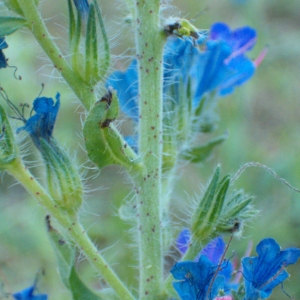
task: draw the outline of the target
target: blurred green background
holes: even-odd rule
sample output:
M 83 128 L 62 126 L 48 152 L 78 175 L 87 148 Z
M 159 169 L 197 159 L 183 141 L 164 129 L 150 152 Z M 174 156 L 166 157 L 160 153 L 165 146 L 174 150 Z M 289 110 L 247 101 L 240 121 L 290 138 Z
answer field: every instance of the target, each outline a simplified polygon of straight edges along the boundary
M 216 110 L 220 119 L 216 135 L 228 132 L 229 138 L 204 164 L 188 166 L 181 170 L 182 176 L 176 187 L 172 203 L 173 211 L 180 211 L 195 193 L 199 194 L 217 163 L 221 163 L 223 173 L 235 173 L 244 163 L 252 161 L 267 165 L 296 187 L 300 187 L 300 158 L 298 153 L 300 146 L 300 119 L 299 115 L 300 73 L 300 1 L 261 0 L 233 1 L 228 0 L 182 1 L 177 0 L 165 7 L 164 16 L 179 16 L 192 19 L 198 28 L 208 29 L 215 21 L 224 21 L 234 28 L 246 25 L 256 28 L 258 32 L 258 43 L 250 55 L 253 60 L 265 46 L 269 47 L 268 53 L 253 79 L 230 96 L 221 99 Z M 14 103 L 31 103 L 40 93 L 41 83 L 45 83 L 44 96 L 54 97 L 58 90 L 61 94 L 62 104 L 54 134 L 71 153 L 76 152 L 78 160 L 85 170 L 87 196 L 81 214 L 81 218 L 91 237 L 120 276 L 128 285 L 136 288 L 137 268 L 137 249 L 132 246 L 135 232 L 130 230 L 130 225 L 118 218 L 118 210 L 125 198 L 130 199 L 130 180 L 120 167 L 109 167 L 99 172 L 88 169 L 90 165 L 82 148 L 81 119 L 83 111 L 71 90 L 65 84 L 28 31 L 22 30 L 6 39 L 10 47 L 5 52 L 10 64 L 18 67 L 17 74 L 22 75 L 22 81 L 14 80 L 11 69 L 1 69 L 0 82 Z M 40 269 L 45 270 L 45 277 L 37 284 L 40 291 L 48 293 L 52 300 L 70 300 L 70 294 L 61 283 L 57 274 L 56 259 L 47 237 L 44 219 L 46 212 L 8 174 L 2 174 L 0 181 L 0 282 L 4 287 L 0 293 L 12 293 L 32 284 L 36 273 Z M 300 195 L 278 181 L 266 171 L 258 168 L 248 168 L 238 180 L 236 186 L 255 196 L 254 205 L 261 213 L 245 230 L 241 239 L 235 239 L 229 249 L 241 257 L 251 239 L 255 245 L 264 237 L 274 237 L 283 248 L 300 245 Z M 102 1 L 101 3 L 113 46 L 113 53 L 117 58 L 121 53 L 129 56 L 134 53 L 132 29 L 124 22 L 126 11 L 120 0 Z M 40 7 L 47 25 L 63 52 L 67 55 L 67 1 L 57 0 L 41 1 Z M 300 263 L 289 268 L 292 277 L 284 283 L 284 290 L 296 299 L 300 297 Z M 87 262 L 80 256 L 78 260 L 78 270 L 83 279 L 95 288 L 103 286 L 102 278 L 97 277 Z M 27 148 L 27 161 L 38 178 L 42 178 L 43 170 L 38 165 L 38 155 L 29 142 Z M 282 290 L 278 286 L 270 299 L 287 299 Z M 0 12 L 6 14 L 4 6 L 0 0 Z M 119 68 L 119 64 L 115 58 L 113 66 Z

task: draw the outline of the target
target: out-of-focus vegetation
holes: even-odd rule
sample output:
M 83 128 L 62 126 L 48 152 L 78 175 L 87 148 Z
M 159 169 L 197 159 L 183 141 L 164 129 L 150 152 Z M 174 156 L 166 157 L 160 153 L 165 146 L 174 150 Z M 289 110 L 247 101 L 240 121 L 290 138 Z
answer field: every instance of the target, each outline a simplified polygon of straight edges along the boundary
M 264 47 L 269 47 L 268 53 L 253 79 L 230 96 L 222 99 L 216 109 L 220 119 L 216 134 L 228 132 L 228 139 L 206 163 L 183 167 L 181 179 L 176 186 L 172 203 L 173 209 L 179 213 L 193 195 L 200 192 L 210 176 L 215 165 L 220 162 L 224 173 L 230 172 L 235 173 L 240 166 L 249 161 L 254 161 L 267 165 L 295 186 L 300 187 L 300 118 L 299 114 L 300 76 L 300 56 L 299 21 L 300 1 L 260 0 L 236 1 L 225 0 L 177 1 L 171 3 L 172 7 L 166 6 L 165 16 L 179 16 L 192 19 L 198 28 L 208 29 L 215 21 L 223 21 L 234 27 L 248 25 L 258 29 L 258 42 L 251 54 L 255 58 Z M 132 248 L 135 232 L 129 231 L 130 226 L 118 218 L 118 210 L 125 198 L 130 199 L 130 182 L 124 171 L 117 167 L 106 168 L 99 173 L 88 169 L 87 159 L 82 147 L 81 120 L 83 111 L 72 92 L 65 84 L 28 31 L 22 30 L 6 39 L 10 47 L 5 52 L 10 64 L 18 67 L 17 74 L 22 76 L 22 81 L 14 80 L 12 69 L 1 69 L 0 81 L 13 103 L 31 103 L 40 93 L 42 82 L 46 85 L 42 95 L 54 97 L 57 90 L 61 93 L 62 103 L 54 133 L 70 152 L 77 152 L 77 159 L 85 171 L 87 197 L 81 213 L 81 218 L 91 237 L 103 252 L 109 262 L 114 262 L 114 269 L 129 286 L 136 286 L 137 251 Z M 54 253 L 48 240 L 44 222 L 45 212 L 9 175 L 5 174 L 0 177 L 0 281 L 4 286 L 2 293 L 16 291 L 32 284 L 36 273 L 41 268 L 45 271 L 45 275 L 38 285 L 39 289 L 49 294 L 50 299 L 61 300 L 71 299 L 69 293 L 59 281 Z M 263 237 L 274 237 L 283 247 L 300 246 L 300 195 L 279 182 L 267 172 L 258 168 L 248 168 L 236 182 L 236 188 L 244 188 L 247 192 L 256 196 L 254 203 L 261 213 L 245 230 L 242 239 L 235 239 L 230 248 L 238 256 L 242 256 L 250 239 L 256 245 Z M 126 16 L 125 6 L 120 5 L 121 0 L 101 1 L 113 47 L 113 55 L 126 54 L 127 59 L 134 54 L 132 29 L 124 20 Z M 57 0 L 41 1 L 40 8 L 50 30 L 63 51 L 67 54 L 67 1 Z M 300 297 L 300 263 L 290 267 L 291 279 L 284 284 L 284 290 L 296 298 Z M 88 263 L 79 256 L 78 263 L 79 274 L 94 287 L 99 287 L 102 283 L 100 278 L 94 278 L 94 273 Z M 28 143 L 26 159 L 39 179 L 43 173 L 37 153 Z M 283 292 L 278 286 L 271 299 L 285 299 Z M 114 60 L 113 68 L 123 67 Z M 175 219 L 180 230 L 181 219 Z M 1 13 L 5 10 L 0 1 Z

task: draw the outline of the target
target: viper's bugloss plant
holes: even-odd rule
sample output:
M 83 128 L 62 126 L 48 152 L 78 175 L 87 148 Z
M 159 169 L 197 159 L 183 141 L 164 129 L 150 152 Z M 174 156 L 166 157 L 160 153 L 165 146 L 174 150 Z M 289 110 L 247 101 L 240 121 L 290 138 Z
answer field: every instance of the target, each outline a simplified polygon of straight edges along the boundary
M 111 256 L 108 263 L 102 244 L 92 242 L 89 231 L 81 223 L 82 204 L 85 199 L 83 179 L 73 153 L 55 138 L 55 124 L 60 115 L 59 110 L 64 104 L 64 93 L 56 93 L 55 99 L 42 95 L 49 92 L 45 90 L 32 102 L 27 98 L 22 99 L 21 109 L 10 98 L 9 77 L 0 77 L 0 92 L 4 100 L 0 108 L 0 171 L 10 173 L 46 211 L 45 231 L 56 256 L 58 277 L 69 292 L 65 299 L 118 300 L 252 300 L 268 298 L 275 287 L 283 283 L 288 276 L 286 266 L 297 263 L 300 253 L 298 248 L 281 249 L 273 238 L 264 238 L 257 246 L 257 257 L 247 255 L 238 262 L 237 255 L 227 255 L 231 240 L 242 238 L 245 225 L 260 215 L 253 205 L 253 197 L 234 186 L 237 175 L 221 174 L 221 161 L 212 172 L 212 176 L 202 193 L 194 195 L 191 205 L 186 198 L 180 200 L 188 209 L 184 216 L 175 208 L 176 186 L 181 179 L 181 169 L 190 164 L 200 163 L 206 167 L 206 159 L 228 138 L 227 134 L 215 136 L 218 121 L 215 110 L 218 101 L 231 101 L 221 98 L 233 93 L 250 80 L 266 54 L 265 49 L 255 60 L 248 58 L 258 39 L 256 30 L 248 26 L 232 29 L 225 23 L 215 22 L 208 31 L 198 29 L 189 19 L 167 17 L 161 1 L 153 0 L 141 1 L 125 0 L 129 15 L 126 20 L 135 37 L 135 55 L 131 58 L 125 71 L 117 70 L 113 63 L 120 65 L 124 57 L 111 61 L 111 44 L 101 9 L 102 1 L 68 0 L 62 2 L 68 9 L 68 48 L 47 31 L 51 20 L 45 22 L 40 13 L 38 0 L 4 0 L 7 10 L 0 18 L 0 72 L 9 71 L 5 50 L 9 50 L 5 38 L 21 28 L 30 31 L 57 71 L 82 104 L 82 133 L 86 164 L 106 176 L 106 166 L 117 165 L 130 179 L 132 199 L 125 199 L 117 210 L 121 221 L 128 221 L 134 237 L 134 245 L 127 245 L 131 254 L 138 248 L 136 274 L 128 273 L 126 280 L 119 275 Z M 15 299 L 34 300 L 47 300 L 49 295 L 57 295 L 49 290 L 50 284 L 37 291 L 35 284 L 10 296 Z M 38 163 L 38 176 L 30 170 L 24 154 L 24 141 L 33 143 L 33 156 Z M 102 284 L 97 284 L 78 270 L 78 261 L 86 258 L 94 268 L 94 277 Z M 101 233 L 110 236 L 114 229 L 124 233 L 121 223 L 115 222 L 101 228 Z M 125 115 L 132 125 L 132 131 L 123 130 L 121 121 Z M 121 268 L 129 270 L 131 262 L 123 259 Z M 114 199 L 104 199 L 108 207 Z M 65 117 L 64 126 L 70 125 Z M 36 260 L 42 265 L 44 260 Z M 51 268 L 45 264 L 41 268 Z

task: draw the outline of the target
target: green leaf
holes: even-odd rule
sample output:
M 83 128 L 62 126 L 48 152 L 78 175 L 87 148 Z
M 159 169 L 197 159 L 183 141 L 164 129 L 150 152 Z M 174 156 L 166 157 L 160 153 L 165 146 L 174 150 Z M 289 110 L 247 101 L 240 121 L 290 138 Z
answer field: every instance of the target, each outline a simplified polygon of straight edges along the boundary
M 119 109 L 118 100 L 115 91 L 110 90 L 107 95 L 101 98 L 101 100 L 96 103 L 90 112 L 84 124 L 83 132 L 85 140 L 85 144 L 89 159 L 97 165 L 99 170 L 108 165 L 116 164 L 121 165 L 129 169 L 139 165 L 139 160 L 137 155 L 126 142 L 113 123 L 118 114 Z
M 203 161 L 209 157 L 212 153 L 215 147 L 219 145 L 224 142 L 227 138 L 227 135 L 223 135 L 209 141 L 209 142 L 204 145 L 198 147 L 194 147 L 190 149 L 185 150 L 181 155 L 181 158 L 189 161 L 193 163 L 198 163 Z
M 20 28 L 26 25 L 26 20 L 22 18 L 14 17 L 0 17 L 0 36 L 2 37 L 11 34 Z
M 93 293 L 82 281 L 79 277 L 74 266 L 73 266 L 71 270 L 69 281 L 70 289 L 74 300 L 96 300 L 103 299 L 103 298 Z

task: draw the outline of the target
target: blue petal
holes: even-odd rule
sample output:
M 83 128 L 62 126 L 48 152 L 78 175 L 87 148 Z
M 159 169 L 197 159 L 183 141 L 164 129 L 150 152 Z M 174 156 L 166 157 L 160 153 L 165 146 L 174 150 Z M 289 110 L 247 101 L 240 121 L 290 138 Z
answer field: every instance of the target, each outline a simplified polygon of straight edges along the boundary
M 167 41 L 164 51 L 163 62 L 164 60 L 164 83 L 167 87 L 169 84 L 167 83 L 174 83 L 180 78 L 186 83 L 188 80 L 190 70 L 193 65 L 200 54 L 200 52 L 197 47 L 195 47 L 190 39 L 182 39 L 175 37 L 170 37 Z
M 225 251 L 226 245 L 222 237 L 218 237 L 214 239 L 210 242 L 210 243 L 205 246 L 201 252 L 201 255 L 205 255 L 213 264 L 218 265 L 220 262 L 220 260 Z
M 192 72 L 192 76 L 197 79 L 196 81 L 194 101 L 194 105 L 197 105 L 201 99 L 204 93 L 212 91 L 218 87 L 222 82 L 226 78 L 232 75 L 233 71 L 228 68 L 224 61 L 231 54 L 231 50 L 229 46 L 224 42 L 208 41 L 206 51 L 200 55 L 197 61 L 194 65 Z
M 193 299 L 202 300 L 206 299 L 209 287 L 212 284 L 212 288 L 209 292 L 209 297 L 214 298 L 218 294 L 218 290 L 224 288 L 224 277 L 220 275 L 217 275 L 214 280 L 215 281 L 211 283 L 215 273 L 216 267 L 206 256 L 200 256 L 199 261 L 197 262 L 188 261 L 180 262 L 175 264 L 170 271 L 175 279 L 180 281 L 173 282 L 173 286 L 181 298 L 182 299 Z
M 6 42 L 4 37 L 0 37 L 0 68 L 5 68 L 7 67 L 7 63 L 6 58 L 2 50 L 8 48 L 8 44 Z
M 118 71 L 113 73 L 107 80 L 106 87 L 111 86 L 117 91 L 117 95 L 120 103 L 121 110 L 124 112 L 134 120 L 138 122 L 138 107 L 137 103 L 138 91 L 138 81 L 137 66 L 137 62 L 138 61 L 134 60 L 125 72 Z
M 35 295 L 33 295 L 34 289 L 35 291 L 35 286 L 32 286 L 28 288 L 16 293 L 11 296 L 13 296 L 15 300 L 47 300 L 48 298 L 49 297 L 45 294 Z
M 74 4 L 75 4 L 76 8 L 81 14 L 82 15 L 84 16 L 88 14 L 89 10 L 89 5 L 87 0 L 73 0 Z
M 289 248 L 280 252 L 280 247 L 275 240 L 269 238 L 261 241 L 258 245 L 256 249 L 259 257 L 247 257 L 242 260 L 243 270 L 245 279 L 246 295 L 250 299 L 256 299 L 257 295 L 264 299 L 270 295 L 274 287 L 275 287 L 286 279 L 290 275 L 283 269 L 287 266 L 296 262 L 300 256 L 300 249 L 296 248 Z
M 250 41 L 255 41 L 256 37 L 256 31 L 252 28 L 247 26 L 240 28 L 238 28 L 232 31 L 230 29 L 226 24 L 222 23 L 216 23 L 212 25 L 210 32 L 210 38 L 213 40 L 223 41 L 227 43 L 231 48 L 233 52 L 244 47 L 248 44 L 251 43 L 251 47 L 246 47 L 244 52 L 250 50 L 254 45 L 255 44 Z
M 220 85 L 219 89 L 219 93 L 222 97 L 223 96 L 230 94 L 234 91 L 235 86 L 237 86 L 241 85 L 250 79 L 254 74 L 256 69 L 254 63 L 246 57 L 244 56 L 239 56 L 235 58 L 234 58 L 227 63 L 228 68 L 232 71 L 232 73 L 226 77 Z
M 182 253 L 180 254 L 185 254 L 189 246 L 190 241 L 191 237 L 191 235 L 189 229 L 183 229 L 179 234 L 176 241 L 177 249 Z

